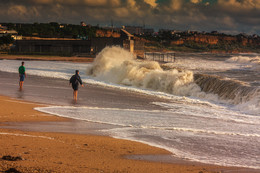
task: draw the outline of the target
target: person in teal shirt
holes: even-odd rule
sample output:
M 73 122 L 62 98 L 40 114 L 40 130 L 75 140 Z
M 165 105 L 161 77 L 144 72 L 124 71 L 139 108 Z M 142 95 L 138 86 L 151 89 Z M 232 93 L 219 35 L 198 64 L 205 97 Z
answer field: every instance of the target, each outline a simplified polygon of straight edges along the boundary
M 20 90 L 24 89 L 23 88 L 24 78 L 25 80 L 26 74 L 24 64 L 24 62 L 22 62 L 21 65 L 18 70 L 19 72 L 20 81 L 19 84 Z

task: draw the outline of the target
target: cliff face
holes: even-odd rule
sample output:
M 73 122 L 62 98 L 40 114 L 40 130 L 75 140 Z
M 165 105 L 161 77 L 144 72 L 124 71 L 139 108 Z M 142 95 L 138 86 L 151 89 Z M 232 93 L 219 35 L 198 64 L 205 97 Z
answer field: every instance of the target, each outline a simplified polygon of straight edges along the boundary
M 255 44 L 253 45 L 260 45 L 260 39 L 258 38 L 247 38 L 235 36 L 231 36 L 207 35 L 195 35 L 193 36 L 187 36 L 180 39 L 179 40 L 171 41 L 171 45 L 180 45 L 184 44 L 184 43 L 189 41 L 193 41 L 197 43 L 203 43 L 213 45 L 215 45 L 219 43 L 225 43 L 229 44 L 236 43 L 242 44 L 243 46 Z
M 188 41 L 194 41 L 198 43 L 205 43 L 212 44 L 216 44 L 218 43 L 218 39 L 217 37 L 208 35 L 209 36 L 199 35 L 198 36 L 194 36 L 188 37 L 185 39 Z
M 120 36 L 120 34 L 118 33 L 107 30 L 97 30 L 96 33 L 96 37 L 110 37 L 119 38 Z

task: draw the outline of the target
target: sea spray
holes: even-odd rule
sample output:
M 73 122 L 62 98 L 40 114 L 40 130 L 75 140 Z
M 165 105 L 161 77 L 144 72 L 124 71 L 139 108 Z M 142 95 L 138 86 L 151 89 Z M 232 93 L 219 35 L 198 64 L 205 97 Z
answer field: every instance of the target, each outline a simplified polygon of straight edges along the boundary
M 190 71 L 179 71 L 175 69 L 167 71 L 154 71 L 147 74 L 143 80 L 143 84 L 145 88 L 154 89 L 152 90 L 160 91 L 182 96 L 191 96 L 195 93 L 196 93 L 200 92 L 200 88 L 193 82 L 193 73 Z
M 87 74 L 98 78 L 98 79 L 113 83 L 120 84 L 154 90 L 183 96 L 189 96 L 200 91 L 200 89 L 193 81 L 193 73 L 187 70 L 173 69 L 165 71 L 161 68 L 159 63 L 154 61 L 137 61 L 131 53 L 119 47 L 106 47 L 103 51 L 99 53 L 92 65 L 88 70 L 87 68 Z

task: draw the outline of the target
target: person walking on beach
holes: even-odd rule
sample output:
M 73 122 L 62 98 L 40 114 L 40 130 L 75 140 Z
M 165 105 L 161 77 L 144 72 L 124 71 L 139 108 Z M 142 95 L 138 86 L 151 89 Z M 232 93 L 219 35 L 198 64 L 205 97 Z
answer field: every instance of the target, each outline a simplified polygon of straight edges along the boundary
M 19 72 L 20 81 L 19 82 L 20 92 L 23 88 L 23 86 L 24 80 L 26 76 L 25 67 L 24 66 L 24 62 L 22 62 L 21 65 L 18 70 Z
M 72 84 L 73 92 L 73 99 L 76 103 L 77 102 L 77 98 L 78 88 L 79 82 L 82 87 L 83 87 L 82 81 L 79 75 L 79 71 L 77 70 L 76 69 L 75 73 L 76 74 L 71 77 L 69 82 L 71 82 L 68 84 Z

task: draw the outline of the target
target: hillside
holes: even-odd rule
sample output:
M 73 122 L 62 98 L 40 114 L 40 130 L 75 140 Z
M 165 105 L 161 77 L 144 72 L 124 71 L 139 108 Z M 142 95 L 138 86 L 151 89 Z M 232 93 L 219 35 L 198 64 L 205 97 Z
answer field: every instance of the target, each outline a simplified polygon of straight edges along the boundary
M 205 52 L 225 52 L 229 53 L 248 52 L 255 52 L 260 53 L 260 36 L 246 36 L 241 34 L 236 36 L 221 34 L 186 34 L 170 35 L 166 35 L 161 33 L 156 37 L 142 37 L 141 39 L 146 42 L 147 49 L 156 49 L 161 50 L 163 49 L 176 51 Z

